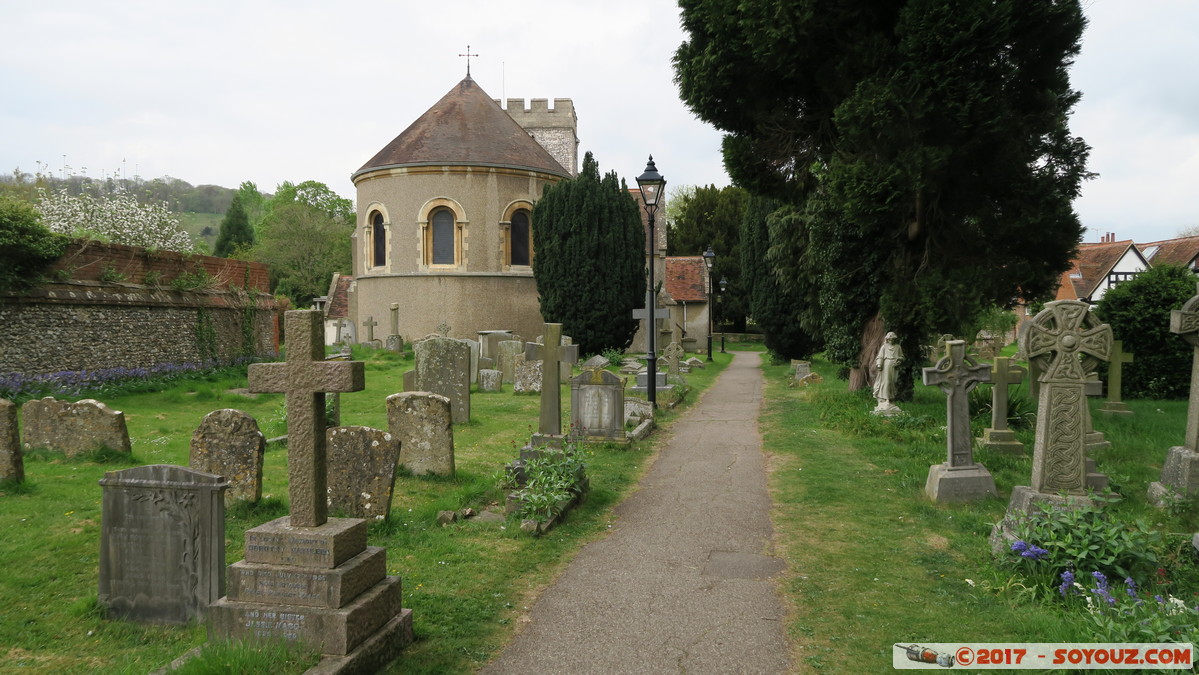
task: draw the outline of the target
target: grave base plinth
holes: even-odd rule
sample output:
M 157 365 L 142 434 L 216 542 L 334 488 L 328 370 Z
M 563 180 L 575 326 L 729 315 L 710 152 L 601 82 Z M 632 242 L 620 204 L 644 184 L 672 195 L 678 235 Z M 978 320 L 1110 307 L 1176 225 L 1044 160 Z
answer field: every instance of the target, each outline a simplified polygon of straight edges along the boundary
M 227 577 L 227 599 L 232 602 L 248 602 L 264 604 L 283 604 L 322 607 L 341 607 L 386 577 L 386 549 L 379 547 L 368 547 L 364 552 L 335 568 L 330 569 L 254 563 L 243 560 L 229 566 Z
M 984 430 L 983 436 L 979 440 L 980 445 L 986 449 L 1013 455 L 1024 455 L 1024 444 L 1017 440 L 1014 431 L 1007 429 L 1000 429 L 1000 430 L 988 428 Z
M 1132 415 L 1133 411 L 1129 409 L 1125 403 L 1120 401 L 1107 401 L 1097 409 L 1100 412 L 1110 415 L 1114 415 L 1118 416 L 1123 415 Z
M 369 637 L 349 654 L 343 656 L 327 655 L 317 665 L 305 672 L 305 675 L 350 675 L 376 673 L 398 656 L 403 647 L 414 641 L 412 609 L 403 609 L 400 614 L 391 619 L 384 627 Z
M 997 494 L 993 478 L 981 463 L 963 467 L 952 467 L 947 463 L 931 466 L 926 482 L 925 491 L 928 497 L 936 502 L 964 502 L 977 501 Z
M 1072 495 L 1052 494 L 1039 492 L 1028 486 L 1014 486 L 1005 518 L 994 526 L 989 540 L 993 553 L 997 555 L 1006 550 L 1015 539 L 1015 525 L 1021 519 L 1044 513 L 1048 510 L 1059 509 L 1073 509 L 1096 506 L 1096 502 L 1084 495 Z
M 291 525 L 291 516 L 285 516 L 247 530 L 245 536 L 245 561 L 255 563 L 286 565 L 332 569 L 366 550 L 367 533 L 366 520 L 345 518 L 331 518 L 324 524 L 317 527 L 295 527 Z

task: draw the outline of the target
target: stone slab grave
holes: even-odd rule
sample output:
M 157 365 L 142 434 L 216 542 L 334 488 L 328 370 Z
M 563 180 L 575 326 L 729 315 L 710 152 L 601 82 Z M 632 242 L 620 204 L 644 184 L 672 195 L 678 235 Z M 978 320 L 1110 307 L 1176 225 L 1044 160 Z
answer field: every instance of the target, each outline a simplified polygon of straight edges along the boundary
M 104 403 L 91 399 L 84 399 L 74 403 L 47 397 L 40 400 L 28 400 L 22 407 L 21 416 L 23 427 L 23 448 L 25 452 L 41 448 L 63 452 L 69 458 L 104 448 L 128 454 L 132 451 L 123 412 L 110 409 Z
M 571 380 L 571 436 L 583 440 L 626 440 L 625 425 L 625 401 L 624 397 L 625 379 L 603 369 L 586 369 Z
M 560 379 L 561 363 L 573 364 L 578 362 L 578 345 L 562 343 L 562 324 L 554 323 L 545 323 L 543 333 L 544 343 L 525 343 L 525 359 L 543 361 L 540 401 L 539 431 L 532 440 L 533 447 L 545 444 L 560 445 L 562 436 Z
M 606 368 L 610 365 L 610 361 L 602 355 L 597 354 L 591 357 L 579 366 L 583 370 L 598 370 Z
M 1171 311 L 1170 331 L 1179 336 L 1193 347 L 1192 369 L 1186 427 L 1182 445 L 1169 448 L 1159 479 L 1148 487 L 1148 499 L 1160 508 L 1181 497 L 1189 497 L 1199 493 L 1199 283 L 1195 295 L 1186 301 L 1180 309 Z M 1199 535 L 1195 541 L 1199 549 Z
M 992 550 L 1002 550 L 1012 537 L 1015 520 L 1040 511 L 1045 504 L 1053 508 L 1070 508 L 1082 504 L 1095 504 L 1087 497 L 1086 440 L 1087 401 L 1085 396 L 1086 376 L 1098 363 L 1107 359 L 1111 353 L 1112 333 L 1110 326 L 1100 323 L 1090 312 L 1089 305 L 1079 301 L 1064 300 L 1047 303 L 1044 310 L 1025 323 L 1020 336 L 1020 349 L 1041 373 L 1031 481 L 1030 486 L 1014 486 L 1005 518 L 995 526 L 991 536 Z
M 324 393 L 360 391 L 365 387 L 363 362 L 323 361 L 320 311 L 299 310 L 286 312 L 287 360 L 280 363 L 250 364 L 248 378 L 251 392 L 285 392 L 288 415 L 288 467 L 290 514 L 246 531 L 244 559 L 228 567 L 227 594 L 209 607 L 209 640 L 281 641 L 305 644 L 325 655 L 318 668 L 323 672 L 373 672 L 392 660 L 399 649 L 413 639 L 411 610 L 402 609 L 400 577 L 386 576 L 385 550 L 367 546 L 367 520 L 352 518 L 328 518 L 327 457 Z
M 636 373 L 636 384 L 630 390 L 631 392 L 645 394 L 649 388 L 648 382 L 649 378 L 648 370 L 643 369 Z M 667 373 L 658 369 L 655 374 L 655 383 L 656 381 L 655 390 L 660 391 L 670 389 L 671 385 L 667 383 Z
M 513 384 L 515 380 L 515 361 L 518 354 L 524 353 L 525 349 L 525 342 L 512 339 L 500 341 L 497 346 L 497 354 L 494 356 L 496 364 L 495 369 L 500 370 L 503 374 L 503 383 L 508 384 Z
M 1133 362 L 1135 355 L 1123 351 L 1123 344 L 1121 340 L 1114 340 L 1108 370 L 1108 393 L 1107 400 L 1099 407 L 1099 411 L 1109 415 L 1132 415 L 1132 412 L 1122 400 L 1122 376 L 1123 364 Z
M 0 481 L 10 481 L 14 483 L 24 482 L 23 456 L 19 438 L 16 406 L 10 400 L 0 399 Z
M 151 465 L 107 472 L 99 482 L 102 489 L 102 513 L 98 597 L 107 617 L 150 623 L 181 624 L 204 620 L 210 605 L 225 594 L 225 537 L 223 492 L 229 484 L 220 476 L 171 465 Z
M 530 360 L 523 354 L 517 354 L 514 359 L 513 393 L 540 393 L 542 389 L 542 369 L 543 363 L 540 359 Z
M 411 391 L 423 391 L 443 395 L 451 401 L 454 423 L 465 423 L 470 421 L 470 388 L 471 353 L 469 346 L 457 339 L 438 336 L 419 341 L 414 347 L 416 365 L 414 387 Z
M 400 449 L 399 443 L 391 433 L 364 426 L 339 426 L 328 429 L 326 436 L 328 456 L 328 510 L 350 517 L 372 520 L 384 520 L 389 516 Z
M 947 395 L 946 410 L 947 418 L 946 433 L 948 458 L 946 462 L 931 467 L 926 481 L 925 492 L 935 502 L 963 502 L 979 500 L 997 494 L 993 478 L 984 466 L 973 459 L 968 393 L 980 383 L 991 381 L 990 364 L 979 364 L 966 354 L 966 342 L 961 340 L 946 341 L 946 355 L 935 366 L 922 369 L 924 385 L 938 386 Z
M 980 444 L 987 449 L 1014 454 L 1023 454 L 1024 446 L 1009 427 L 1008 421 L 1009 409 L 1008 405 L 1009 395 L 1009 386 L 1021 384 L 1026 373 L 1026 369 L 1014 363 L 1007 357 L 995 357 L 991 372 L 992 392 L 992 414 L 991 427 L 984 430 L 983 435 L 979 440 Z
M 479 390 L 482 392 L 498 392 L 502 391 L 502 372 L 494 369 L 480 369 L 479 374 Z
M 693 356 L 683 361 L 683 365 L 691 369 L 706 369 L 706 365 L 705 361 Z
M 481 354 L 481 346 L 479 342 L 471 339 L 459 339 L 459 341 L 466 345 L 470 351 L 469 372 L 470 385 L 477 384 L 478 379 L 479 361 Z
M 446 397 L 428 392 L 404 392 L 387 397 L 386 404 L 389 431 L 399 446 L 399 463 L 414 475 L 431 475 L 454 476 L 455 468 L 451 404 Z
M 264 451 L 266 441 L 253 417 L 241 411 L 233 409 L 223 409 L 207 414 L 191 437 L 189 465 L 192 469 L 222 476 L 229 484 L 229 489 L 223 493 L 227 506 L 239 500 L 257 503 L 261 498 Z

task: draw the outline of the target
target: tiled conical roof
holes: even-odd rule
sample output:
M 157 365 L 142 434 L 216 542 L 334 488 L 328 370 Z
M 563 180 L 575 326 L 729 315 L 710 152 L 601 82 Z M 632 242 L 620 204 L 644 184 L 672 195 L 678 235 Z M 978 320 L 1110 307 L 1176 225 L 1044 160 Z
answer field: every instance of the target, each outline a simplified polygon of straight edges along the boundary
M 354 177 L 369 171 L 384 168 L 419 165 L 443 164 L 509 167 L 534 170 L 566 177 L 570 174 L 486 93 L 469 76 L 460 82 L 419 118 L 358 170 Z

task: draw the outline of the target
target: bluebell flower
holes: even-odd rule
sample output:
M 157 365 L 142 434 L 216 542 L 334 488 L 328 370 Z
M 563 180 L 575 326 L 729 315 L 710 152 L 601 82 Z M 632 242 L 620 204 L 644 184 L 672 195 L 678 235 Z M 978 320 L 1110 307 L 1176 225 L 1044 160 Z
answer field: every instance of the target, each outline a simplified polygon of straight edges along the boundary
M 1137 588 L 1135 581 L 1131 577 L 1127 577 L 1124 581 L 1126 588 L 1127 593 L 1130 597 L 1135 599 L 1137 596 L 1136 590 Z
M 1045 549 L 1033 545 L 1029 547 L 1020 554 L 1022 557 L 1033 560 L 1041 560 L 1050 553 Z
M 1073 585 L 1075 579 L 1073 574 L 1069 569 L 1061 573 L 1062 582 L 1058 588 L 1060 594 L 1064 597 L 1066 596 L 1067 592 Z
M 1028 544 L 1022 540 L 1016 540 L 1011 546 L 1011 550 L 1014 552 L 1021 553 L 1025 552 L 1028 548 Z

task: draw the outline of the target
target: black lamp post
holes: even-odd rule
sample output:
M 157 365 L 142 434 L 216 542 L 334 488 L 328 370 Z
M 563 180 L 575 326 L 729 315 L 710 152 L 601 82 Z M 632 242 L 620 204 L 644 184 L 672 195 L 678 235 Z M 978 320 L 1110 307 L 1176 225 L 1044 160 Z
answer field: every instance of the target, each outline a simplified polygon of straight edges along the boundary
M 714 286 L 712 275 L 714 263 L 716 255 L 711 245 L 702 254 L 707 270 L 708 276 L 708 316 L 709 320 L 707 342 L 707 362 L 713 362 L 712 350 L 713 344 L 712 340 L 713 324 L 713 320 L 715 309 L 713 300 Z
M 719 283 L 720 289 L 721 294 L 727 289 L 728 283 L 727 277 L 722 276 L 722 278 Z M 721 353 L 727 353 L 725 350 L 725 335 L 722 329 Z
M 654 291 L 654 269 L 657 251 L 655 229 L 655 216 L 666 182 L 663 176 L 657 170 L 650 154 L 645 171 L 636 179 L 648 219 L 650 261 L 649 259 L 647 302 L 646 306 L 648 317 L 647 327 L 648 337 L 648 349 L 647 362 L 648 368 L 647 397 L 651 407 L 656 408 L 656 335 L 657 331 L 656 318 L 657 309 Z

